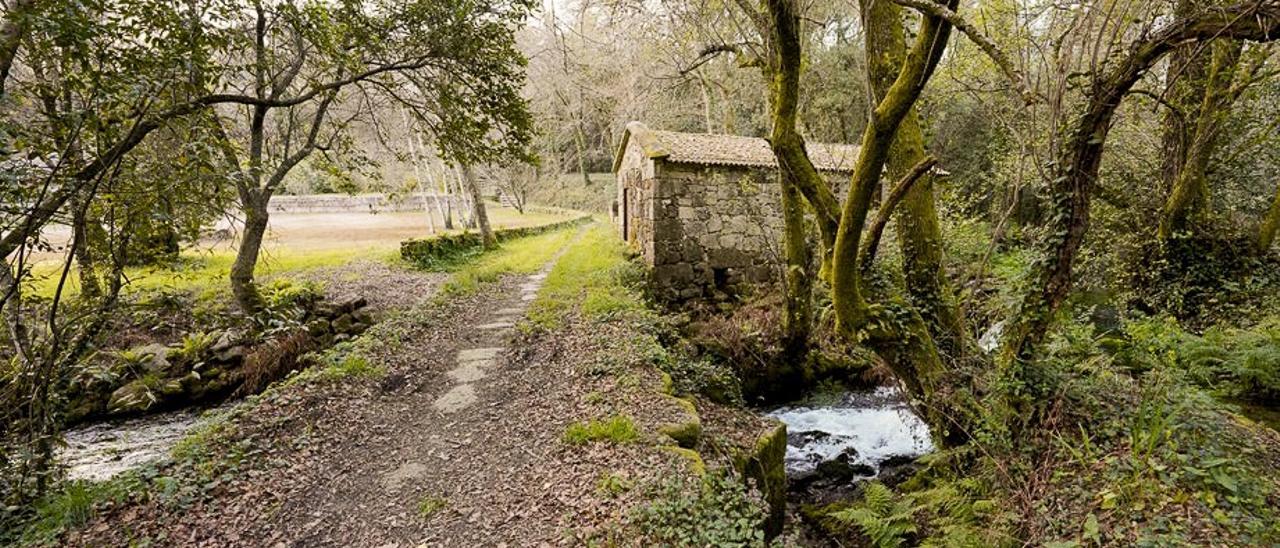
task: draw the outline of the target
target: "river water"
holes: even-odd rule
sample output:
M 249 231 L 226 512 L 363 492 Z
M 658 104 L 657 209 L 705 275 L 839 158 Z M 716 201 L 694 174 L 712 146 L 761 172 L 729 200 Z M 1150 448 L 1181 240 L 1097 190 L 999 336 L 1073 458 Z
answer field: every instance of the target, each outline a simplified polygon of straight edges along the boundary
M 68 479 L 103 481 L 130 469 L 167 458 L 174 445 L 213 414 L 215 410 L 186 409 L 120 421 L 105 422 L 81 426 L 65 433 L 67 445 L 60 453 L 59 458 L 68 468 Z
M 858 479 L 868 479 L 879 474 L 883 464 L 908 462 L 934 450 L 927 425 L 910 409 L 897 387 L 880 387 L 873 390 L 843 392 L 828 405 L 790 405 L 766 413 L 786 423 L 788 430 L 788 444 L 785 461 L 788 474 L 793 477 L 811 475 L 822 463 L 838 461 L 865 471 Z

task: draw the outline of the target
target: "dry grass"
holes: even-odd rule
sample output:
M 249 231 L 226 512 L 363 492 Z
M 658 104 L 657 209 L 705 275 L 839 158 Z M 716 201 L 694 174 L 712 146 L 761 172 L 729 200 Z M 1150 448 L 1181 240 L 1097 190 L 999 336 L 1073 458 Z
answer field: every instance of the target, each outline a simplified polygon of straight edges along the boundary
M 291 370 L 300 369 L 299 360 L 302 356 L 314 348 L 314 340 L 305 329 L 297 329 L 258 346 L 246 356 L 243 368 L 244 379 L 234 395 L 240 397 L 260 392 L 273 382 L 285 377 Z

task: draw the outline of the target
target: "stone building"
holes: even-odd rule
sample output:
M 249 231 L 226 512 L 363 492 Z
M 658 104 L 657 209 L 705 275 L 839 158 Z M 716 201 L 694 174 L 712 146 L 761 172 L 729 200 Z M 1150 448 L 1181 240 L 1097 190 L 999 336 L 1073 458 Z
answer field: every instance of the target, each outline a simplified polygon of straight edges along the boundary
M 620 236 L 634 246 L 652 268 L 654 286 L 659 296 L 666 299 L 699 298 L 741 283 L 758 283 L 774 279 L 780 274 L 782 217 L 776 159 L 767 141 L 760 138 L 653 130 L 638 121 L 628 123 L 616 153 L 613 169 L 618 183 L 614 217 Z M 807 149 L 815 167 L 837 188 L 844 188 L 856 161 L 856 146 L 808 143 Z

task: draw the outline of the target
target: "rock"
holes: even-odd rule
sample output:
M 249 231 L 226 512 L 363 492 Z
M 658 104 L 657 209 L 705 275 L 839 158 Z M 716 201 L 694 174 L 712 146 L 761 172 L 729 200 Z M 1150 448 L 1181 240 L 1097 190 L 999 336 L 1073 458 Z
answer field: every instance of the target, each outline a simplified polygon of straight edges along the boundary
M 353 318 L 357 323 L 368 327 L 374 323 L 374 318 L 372 313 L 366 310 L 359 310 L 353 313 Z
M 170 348 L 162 344 L 154 343 L 133 349 L 133 352 L 149 355 L 150 357 L 144 366 L 146 372 L 150 373 L 161 374 L 166 372 L 171 368 L 171 364 L 168 359 Z
M 140 379 L 126 384 L 117 389 L 112 393 L 107 406 L 108 413 L 115 414 L 130 414 L 140 412 L 149 408 L 155 403 L 156 399 L 144 381 Z
M 336 314 L 347 314 L 363 308 L 368 305 L 368 301 L 363 297 L 348 297 L 335 302 L 334 306 Z
M 885 459 L 879 463 L 880 468 L 882 469 L 899 467 L 913 463 L 916 459 L 916 457 L 905 455 L 894 455 Z
M 787 432 L 786 425 L 778 422 L 774 427 L 761 435 L 753 448 L 738 453 L 733 458 L 735 468 L 745 477 L 753 481 L 764 497 L 769 506 L 769 513 L 765 521 L 766 538 L 771 539 L 781 533 L 786 510 L 787 492 L 787 481 L 784 462 L 787 444 Z
M 803 447 L 812 443 L 824 440 L 830 437 L 830 433 L 822 431 L 812 430 L 814 431 L 788 432 L 787 437 L 787 442 L 789 446 L 798 447 Z
M 659 432 L 675 440 L 680 447 L 693 449 L 697 444 L 702 434 L 702 426 L 695 406 L 689 400 L 672 396 L 666 398 L 680 408 L 683 416 L 680 421 L 664 425 L 659 428 Z
M 332 328 L 330 322 L 322 318 L 320 319 L 315 319 L 307 323 L 306 327 L 310 336 L 315 337 L 319 337 L 324 334 L 330 332 Z
M 835 459 L 820 463 L 816 468 L 814 481 L 832 484 L 848 483 L 857 478 L 870 477 L 876 474 L 875 468 L 867 464 L 851 462 L 850 456 L 845 452 Z
M 158 389 L 161 400 L 166 400 L 178 397 L 185 393 L 183 382 L 182 382 L 184 378 L 176 378 L 165 381 Z
M 218 362 L 229 364 L 237 365 L 243 362 L 248 350 L 244 345 L 237 344 L 230 347 L 219 352 L 215 353 L 215 357 Z
M 700 454 L 696 451 L 678 446 L 660 446 L 661 450 L 667 451 L 685 460 L 688 464 L 691 470 L 698 476 L 704 476 L 706 473 L 706 465 Z
M 346 334 L 351 332 L 354 321 L 353 317 L 349 314 L 344 314 L 334 319 L 332 323 L 333 332 L 340 334 Z
M 235 345 L 237 337 L 227 330 L 220 330 L 214 343 L 210 347 L 210 351 L 214 353 L 225 351 Z

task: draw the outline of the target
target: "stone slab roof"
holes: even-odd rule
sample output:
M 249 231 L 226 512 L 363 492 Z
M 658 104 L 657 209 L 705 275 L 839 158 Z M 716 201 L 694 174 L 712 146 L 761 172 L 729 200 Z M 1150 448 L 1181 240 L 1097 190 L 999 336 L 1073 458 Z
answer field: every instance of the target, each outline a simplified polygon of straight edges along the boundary
M 695 165 L 776 168 L 778 163 L 767 140 L 760 138 L 739 136 L 652 130 L 640 122 L 634 121 L 627 124 L 614 161 L 614 172 L 618 169 L 630 138 L 636 139 L 647 157 L 664 159 L 669 162 Z M 806 147 L 811 160 L 819 171 L 848 173 L 852 171 L 857 159 L 858 147 L 851 145 L 816 143 L 807 143 Z

